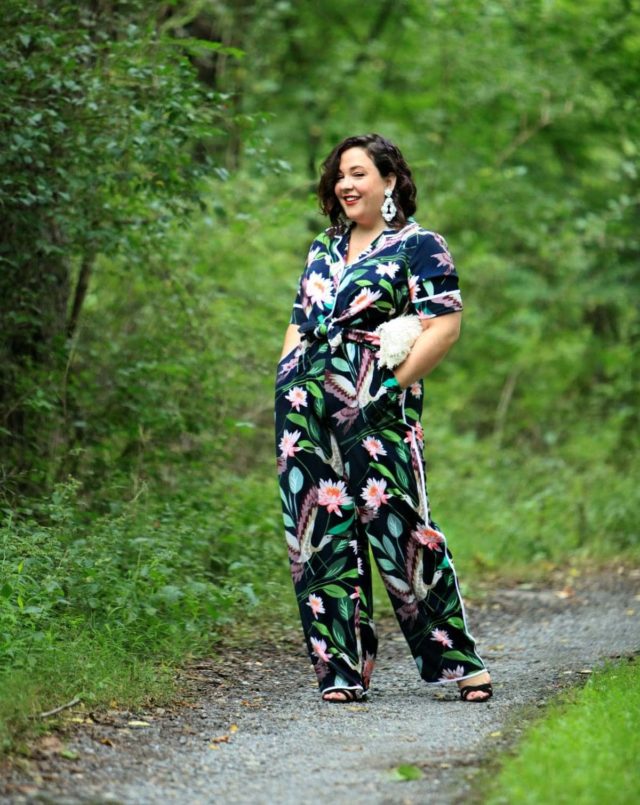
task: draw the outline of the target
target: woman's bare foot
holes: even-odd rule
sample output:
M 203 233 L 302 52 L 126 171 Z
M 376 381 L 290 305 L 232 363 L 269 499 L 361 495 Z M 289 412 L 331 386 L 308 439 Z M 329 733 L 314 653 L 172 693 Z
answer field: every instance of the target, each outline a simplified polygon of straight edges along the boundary
M 353 702 L 358 701 L 362 698 L 363 694 L 362 690 L 357 690 L 345 688 L 336 689 L 330 690 L 322 694 L 323 701 L 344 702 Z
M 458 686 L 460 690 L 468 686 L 473 686 L 486 684 L 490 684 L 491 680 L 490 676 L 488 672 L 482 673 L 458 682 Z M 484 701 L 490 698 L 492 694 L 488 691 L 469 691 L 465 697 L 465 701 Z

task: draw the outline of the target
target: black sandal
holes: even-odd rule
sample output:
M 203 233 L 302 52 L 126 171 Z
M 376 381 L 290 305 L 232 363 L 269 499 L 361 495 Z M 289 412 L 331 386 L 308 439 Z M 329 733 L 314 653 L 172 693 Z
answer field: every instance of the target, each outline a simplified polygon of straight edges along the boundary
M 356 689 L 340 687 L 334 687 L 323 691 L 322 696 L 323 701 L 334 703 L 348 703 L 362 700 L 367 693 L 361 689 Z M 339 699 L 332 699 L 326 698 L 326 694 L 330 693 L 338 693 L 343 697 Z
M 488 693 L 489 695 L 481 699 L 472 699 L 468 701 L 481 703 L 489 701 L 493 694 L 492 683 L 483 683 L 485 684 L 471 685 L 466 685 L 460 688 L 460 696 L 463 701 L 467 701 L 469 693 L 476 691 Z

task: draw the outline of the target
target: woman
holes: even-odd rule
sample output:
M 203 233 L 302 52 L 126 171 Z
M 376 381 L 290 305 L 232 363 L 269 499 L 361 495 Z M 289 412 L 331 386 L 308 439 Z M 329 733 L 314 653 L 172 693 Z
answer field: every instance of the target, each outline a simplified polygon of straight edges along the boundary
M 325 162 L 319 186 L 320 205 L 333 224 L 312 243 L 298 289 L 278 368 L 276 387 L 276 442 L 283 513 L 292 574 L 308 649 L 324 700 L 344 703 L 362 698 L 368 689 L 378 646 L 373 614 L 369 545 L 419 670 L 426 683 L 458 682 L 464 701 L 487 701 L 492 695 L 490 679 L 469 632 L 451 558 L 444 535 L 431 518 L 425 483 L 421 424 L 422 378 L 434 368 L 458 337 L 462 307 L 455 269 L 443 238 L 414 222 L 416 189 L 409 169 L 399 150 L 385 138 L 374 134 L 347 138 L 334 149 Z

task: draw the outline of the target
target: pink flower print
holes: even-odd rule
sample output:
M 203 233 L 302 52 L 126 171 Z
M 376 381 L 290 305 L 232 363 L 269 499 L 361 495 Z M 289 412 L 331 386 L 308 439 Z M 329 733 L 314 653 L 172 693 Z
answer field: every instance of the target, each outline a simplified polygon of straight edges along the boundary
M 357 296 L 352 301 L 348 310 L 349 314 L 353 314 L 361 311 L 369 307 L 382 296 L 381 292 L 379 291 L 372 292 L 369 288 L 363 288 Z
M 459 665 L 454 669 L 443 668 L 442 675 L 438 681 L 444 682 L 458 679 L 462 678 L 465 674 L 464 667 Z
M 387 482 L 383 479 L 377 479 L 369 478 L 366 487 L 362 487 L 362 497 L 365 501 L 365 505 L 369 508 L 377 509 L 382 505 L 387 503 L 391 495 L 386 493 Z
M 331 280 L 317 272 L 312 272 L 305 281 L 304 286 L 304 293 L 308 296 L 312 303 L 322 307 L 325 303 L 330 304 L 333 298 Z
M 411 444 L 413 435 L 419 443 L 419 444 L 423 444 L 424 438 L 424 433 L 422 425 L 420 422 L 418 422 L 406 432 L 406 436 L 404 441 Z
M 341 481 L 321 480 L 319 487 L 318 505 L 327 506 L 327 511 L 335 513 L 339 516 L 343 516 L 340 510 L 340 506 L 345 506 L 353 503 L 352 499 L 347 493 L 345 483 Z
M 395 262 L 381 263 L 376 270 L 376 273 L 381 276 L 389 277 L 390 278 L 394 278 L 397 272 L 400 268 L 399 264 Z
M 415 303 L 417 296 L 417 290 L 418 278 L 414 276 L 410 276 L 408 285 L 410 300 Z
M 373 460 L 377 460 L 378 456 L 383 456 L 387 455 L 387 452 L 380 440 L 373 436 L 369 436 L 363 440 L 362 444 Z
M 451 256 L 447 249 L 440 253 L 433 254 L 433 256 L 438 262 L 438 268 L 445 267 L 444 275 L 446 276 L 451 273 L 454 269 L 454 264 Z
M 410 386 L 410 392 L 414 397 L 419 399 L 422 395 L 422 389 L 420 383 L 416 382 Z
M 425 525 L 419 525 L 411 534 L 420 544 L 432 550 L 441 551 L 444 540 L 444 536 L 439 532 Z
M 453 644 L 448 634 L 445 630 L 435 628 L 431 633 L 431 640 L 438 642 L 448 649 L 452 648 Z
M 360 587 L 356 585 L 354 591 L 349 597 L 354 600 L 359 601 L 360 599 Z
M 315 619 L 317 620 L 318 614 L 325 614 L 324 604 L 320 596 L 314 594 L 310 594 L 308 598 L 307 605 L 310 606 L 312 612 Z
M 297 430 L 292 432 L 285 430 L 279 444 L 282 457 L 294 457 L 296 452 L 300 451 L 302 448 L 296 446 L 296 443 L 302 434 L 301 431 Z
M 288 401 L 289 400 L 294 408 L 299 411 L 301 406 L 303 407 L 307 407 L 307 393 L 301 386 L 294 386 L 285 397 Z
M 312 646 L 312 653 L 316 655 L 320 659 L 326 662 L 330 661 L 331 658 L 327 651 L 327 645 L 325 640 L 311 637 L 310 642 Z

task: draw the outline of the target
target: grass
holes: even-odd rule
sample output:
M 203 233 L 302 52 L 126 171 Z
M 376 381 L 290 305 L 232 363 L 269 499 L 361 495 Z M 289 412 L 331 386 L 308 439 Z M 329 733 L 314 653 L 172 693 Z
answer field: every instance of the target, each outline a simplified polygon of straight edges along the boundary
M 495 779 L 484 805 L 498 805 L 518 803 L 569 805 L 586 805 L 606 802 L 621 805 L 640 801 L 640 661 L 631 661 L 627 660 L 595 672 L 583 688 L 571 691 L 557 704 L 551 705 L 542 721 L 531 727 L 517 749 L 517 755 L 508 759 Z

